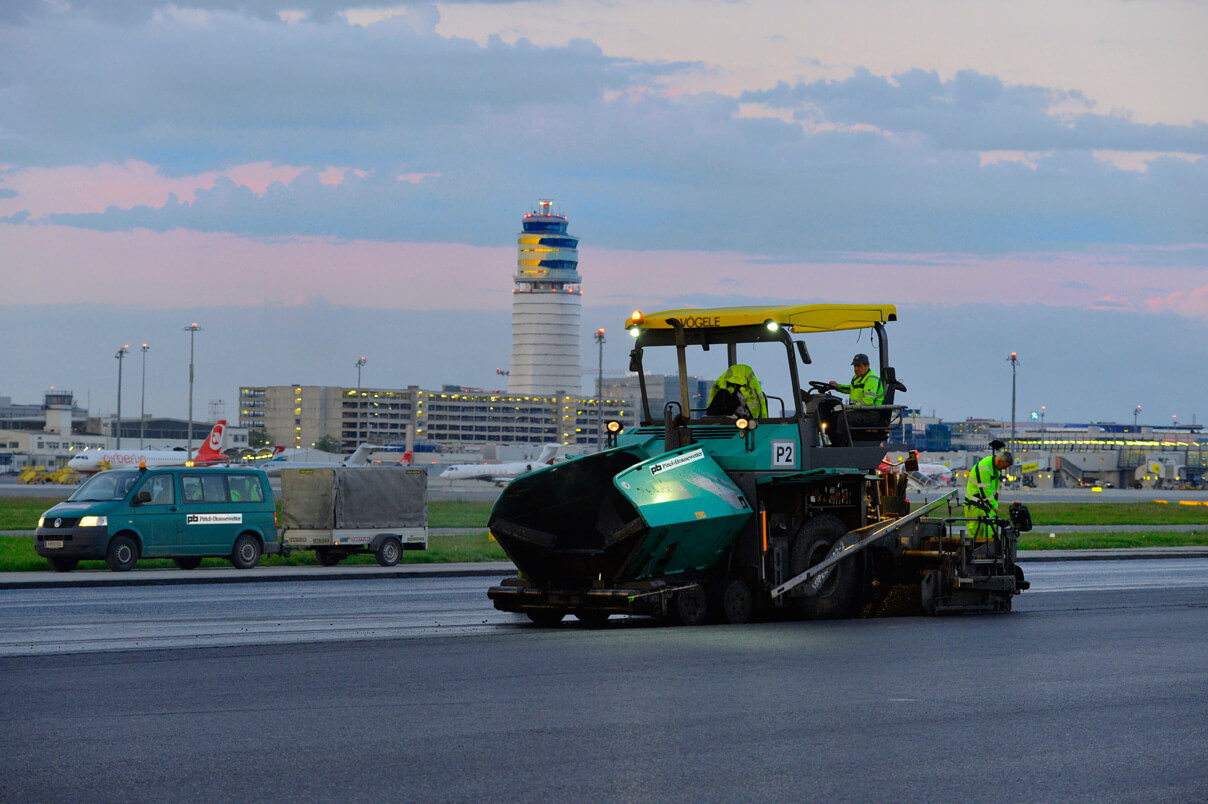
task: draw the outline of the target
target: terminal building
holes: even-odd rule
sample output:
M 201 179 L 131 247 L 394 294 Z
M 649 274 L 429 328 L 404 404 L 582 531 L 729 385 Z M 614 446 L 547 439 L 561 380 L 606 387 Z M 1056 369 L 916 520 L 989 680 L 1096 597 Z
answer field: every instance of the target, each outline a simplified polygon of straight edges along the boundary
M 493 445 L 527 445 L 555 443 L 590 451 L 601 443 L 602 422 L 617 418 L 628 428 L 636 422 L 633 404 L 624 398 L 589 398 L 578 395 L 525 396 L 449 385 L 435 391 L 412 386 L 400 389 L 291 385 L 287 386 L 243 386 L 239 393 L 239 425 L 250 430 L 263 430 L 272 443 L 298 449 L 310 447 L 326 437 L 338 442 L 342 451 L 350 454 L 361 442 L 413 450 L 462 451 Z

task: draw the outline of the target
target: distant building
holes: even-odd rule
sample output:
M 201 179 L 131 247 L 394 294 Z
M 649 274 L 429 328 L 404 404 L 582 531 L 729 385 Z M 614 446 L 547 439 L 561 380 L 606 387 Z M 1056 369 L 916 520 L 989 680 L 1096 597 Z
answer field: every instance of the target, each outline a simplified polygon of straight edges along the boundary
M 524 396 L 448 385 L 439 390 L 425 390 L 412 385 L 404 389 L 361 388 L 356 388 L 296 385 L 292 386 L 245 386 L 240 389 L 239 422 L 242 427 L 264 430 L 272 443 L 298 449 L 310 447 L 326 436 L 336 440 L 344 453 L 351 453 L 360 442 L 413 449 L 435 443 L 453 450 L 488 444 L 524 445 L 554 443 L 589 449 L 599 444 L 600 419 L 619 418 L 629 427 L 637 420 L 624 399 L 594 399 L 574 395 Z

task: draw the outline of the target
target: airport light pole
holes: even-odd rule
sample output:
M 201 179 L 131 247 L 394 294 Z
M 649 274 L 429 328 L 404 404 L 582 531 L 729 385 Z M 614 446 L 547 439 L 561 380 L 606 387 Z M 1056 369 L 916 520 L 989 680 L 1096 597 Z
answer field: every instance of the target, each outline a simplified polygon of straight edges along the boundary
M 149 349 L 148 343 L 143 343 L 141 347 L 142 357 L 142 374 L 141 389 L 140 412 L 140 439 L 139 446 L 140 450 L 144 448 L 145 420 L 145 380 L 146 354 Z
M 195 321 L 191 325 L 184 327 L 182 331 L 188 331 L 190 335 L 189 387 L 188 404 L 187 460 L 192 460 L 192 442 L 193 408 L 194 362 L 194 336 L 196 332 L 202 329 Z
M 602 381 L 602 364 L 603 346 L 606 341 L 604 328 L 599 328 L 594 337 L 598 347 L 599 356 L 598 361 L 598 373 L 596 394 L 598 411 L 597 448 L 602 445 L 604 431 L 603 416 Z
M 1016 415 L 1016 367 L 1018 363 L 1016 352 L 1012 352 L 1007 360 L 1011 363 L 1012 369 L 1012 388 L 1011 411 L 1011 446 L 1013 451 L 1015 448 L 1015 431 L 1016 425 L 1015 421 Z
M 1142 405 L 1136 405 L 1133 412 L 1134 416 L 1134 433 L 1138 432 L 1138 420 L 1139 414 L 1142 410 Z
M 122 379 L 122 365 L 124 357 L 129 351 L 129 345 L 124 345 L 117 350 L 115 357 L 118 361 L 117 411 L 117 422 L 116 449 L 121 449 L 121 401 Z
M 357 393 L 356 398 L 357 402 L 356 413 L 356 421 L 354 445 L 354 449 L 361 444 L 361 409 L 362 405 L 361 398 L 361 370 L 367 361 L 365 356 L 361 356 L 356 362 L 357 374 Z

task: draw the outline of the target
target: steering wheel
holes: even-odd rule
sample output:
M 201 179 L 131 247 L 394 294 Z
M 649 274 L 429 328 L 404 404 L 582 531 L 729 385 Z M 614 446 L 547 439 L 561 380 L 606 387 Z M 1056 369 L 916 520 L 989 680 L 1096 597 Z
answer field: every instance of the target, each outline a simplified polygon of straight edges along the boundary
M 827 383 L 816 381 L 809 381 L 810 388 L 819 393 L 824 394 L 828 393 L 834 389 Z

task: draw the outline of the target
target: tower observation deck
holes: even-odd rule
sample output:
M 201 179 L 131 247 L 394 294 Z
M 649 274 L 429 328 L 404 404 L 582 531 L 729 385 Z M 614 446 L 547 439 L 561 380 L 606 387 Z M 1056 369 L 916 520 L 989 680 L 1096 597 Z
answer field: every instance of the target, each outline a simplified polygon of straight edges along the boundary
M 512 351 L 507 393 L 514 395 L 550 396 L 560 391 L 576 395 L 581 392 L 580 337 L 581 280 L 578 271 L 578 238 L 567 234 L 568 222 L 565 216 L 552 212 L 552 201 L 541 199 L 538 209 L 524 216 L 518 240 L 518 268 L 514 277 L 512 328 Z

